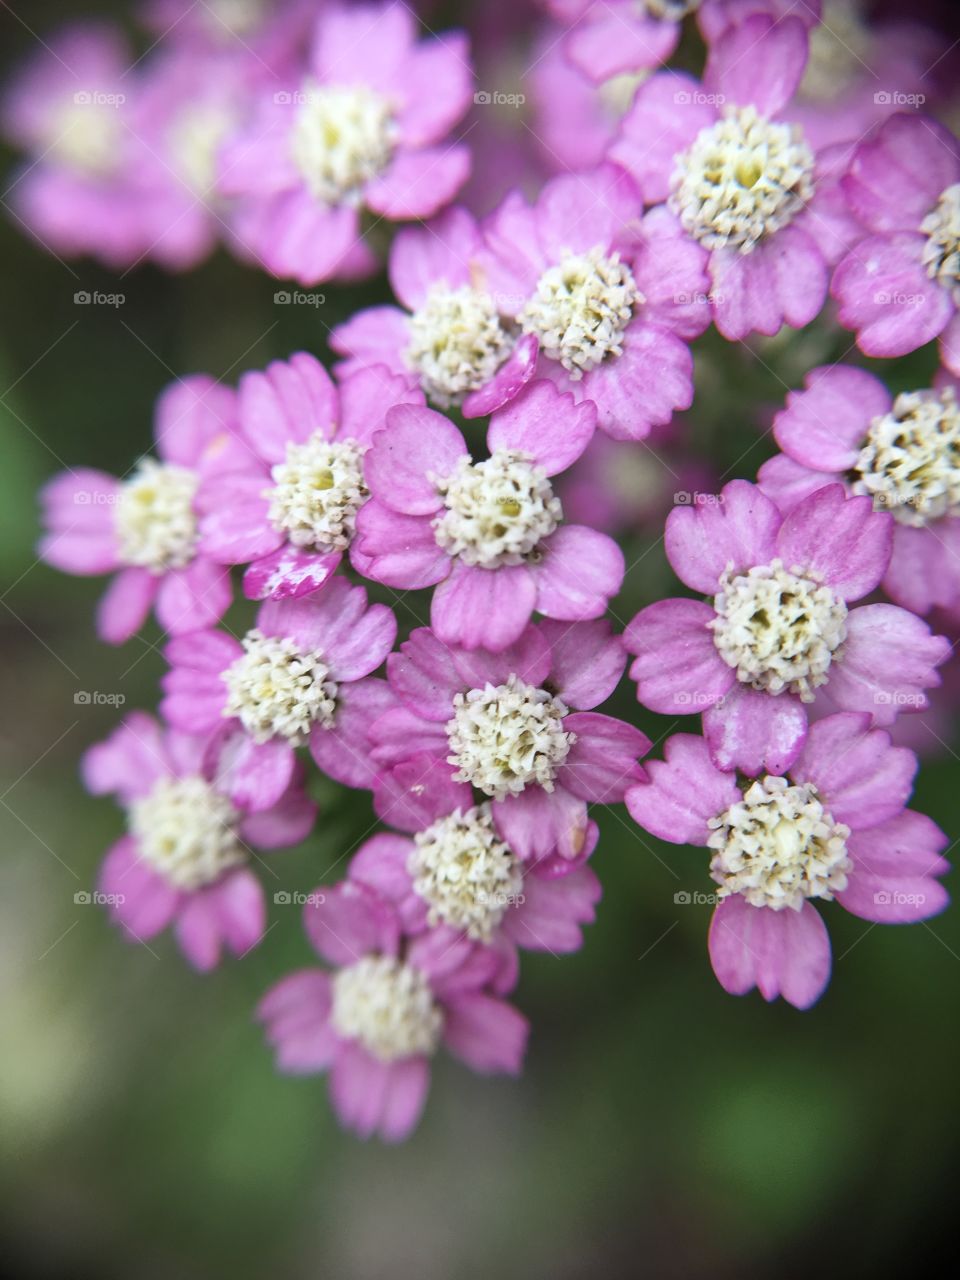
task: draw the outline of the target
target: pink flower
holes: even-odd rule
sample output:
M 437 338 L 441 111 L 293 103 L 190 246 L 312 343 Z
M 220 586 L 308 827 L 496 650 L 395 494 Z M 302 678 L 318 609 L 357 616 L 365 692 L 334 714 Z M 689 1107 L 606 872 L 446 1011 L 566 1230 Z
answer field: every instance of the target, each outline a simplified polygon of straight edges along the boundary
M 135 634 L 154 605 L 159 624 L 173 636 L 214 624 L 223 615 L 231 600 L 230 574 L 199 547 L 197 491 L 204 477 L 215 473 L 236 429 L 235 393 L 211 378 L 197 374 L 170 386 L 157 401 L 154 431 L 158 459 L 144 457 L 128 477 L 121 479 L 87 468 L 62 473 L 48 483 L 41 494 L 47 532 L 39 546 L 39 556 L 64 572 L 86 576 L 118 572 L 101 602 L 97 620 L 98 635 L 108 643 L 119 644 Z
M 305 910 L 305 927 L 313 947 L 335 970 L 307 969 L 289 975 L 267 993 L 257 1011 L 282 1071 L 300 1075 L 330 1070 L 330 1098 L 341 1125 L 366 1139 L 375 1134 L 388 1142 L 406 1138 L 419 1120 L 429 1087 L 430 1061 L 441 1044 L 477 1072 L 519 1074 L 528 1035 L 527 1019 L 501 997 L 505 988 L 504 960 L 493 950 L 463 938 L 451 940 L 446 930 L 429 931 L 406 939 L 397 907 L 363 884 L 351 880 L 317 893 Z
M 397 703 L 370 725 L 371 754 L 385 771 L 425 754 L 455 766 L 456 780 L 471 784 L 484 802 L 489 799 L 494 826 L 513 853 L 523 861 L 539 861 L 557 853 L 569 866 L 553 861 L 550 868 L 557 873 L 583 862 L 593 847 L 586 802 L 613 803 L 622 799 L 627 786 L 645 776 L 637 761 L 651 746 L 645 735 L 628 724 L 592 710 L 612 694 L 627 661 L 622 644 L 604 619 L 570 625 L 548 621 L 527 628 L 515 645 L 499 653 L 445 646 L 429 628 L 417 629 L 388 661 L 388 679 Z M 403 810 L 402 787 L 421 796 L 439 775 L 425 772 L 419 759 L 414 768 L 378 781 L 375 801 L 387 821 Z
M 828 266 L 846 247 L 850 237 L 848 213 L 835 196 L 837 157 L 830 153 L 817 158 L 799 129 L 781 117 L 802 75 L 807 58 L 807 33 L 802 20 L 754 14 L 739 24 L 727 27 L 711 47 L 703 82 L 672 72 L 657 73 L 640 88 L 609 156 L 633 174 L 648 204 L 666 200 L 691 240 L 709 251 L 709 292 L 714 323 L 726 339 L 739 340 L 753 332 L 774 335 L 785 322 L 798 329 L 813 321 L 826 301 Z
M 594 850 L 599 834 L 595 823 L 588 822 L 585 846 L 574 864 L 555 854 L 524 863 L 498 834 L 489 800 L 475 804 L 471 785 L 455 780 L 453 767 L 435 756 L 421 752 L 378 777 L 374 799 L 379 816 L 414 838 L 387 833 L 375 835 L 358 850 L 351 863 L 349 876 L 391 900 L 399 910 L 405 932 L 416 936 L 429 926 L 447 928 L 452 938 L 464 934 L 473 940 L 561 954 L 577 950 L 582 946 L 581 925 L 593 922 L 595 906 L 601 895 L 600 882 L 584 862 Z
M 665 599 L 643 609 L 628 626 L 623 640 L 636 658 L 631 668 L 640 702 L 654 710 L 670 715 L 703 711 L 704 732 L 717 766 L 753 774 L 785 772 L 800 755 L 807 732 L 808 706 L 870 713 L 877 724 L 890 725 L 900 711 L 926 707 L 925 689 L 940 683 L 935 669 L 950 654 L 949 642 L 908 611 L 886 603 L 849 607 L 879 585 L 889 565 L 893 520 L 888 514 L 874 513 L 869 497 L 846 497 L 840 484 L 823 487 L 796 505 L 785 517 L 755 485 L 738 479 L 725 486 L 716 503 L 676 509 L 667 519 L 665 537 L 667 556 L 683 584 L 713 599 Z
M 194 0 L 146 0 L 141 6 L 140 20 L 165 46 L 173 44 L 178 52 L 216 56 L 221 68 L 229 62 L 244 65 L 247 70 L 265 81 L 290 70 L 301 44 L 306 38 L 318 7 L 315 0 L 206 0 L 199 4 Z
M 358 515 L 358 548 L 370 577 L 397 588 L 410 589 L 439 584 L 431 597 L 431 622 L 437 637 L 445 643 L 500 651 L 517 641 L 535 611 L 566 621 L 600 617 L 623 582 L 624 555 L 609 537 L 583 526 L 562 526 L 562 509 L 549 480 L 580 456 L 593 434 L 596 416 L 592 403 L 577 405 L 548 382 L 539 382 L 491 418 L 487 439 L 490 457 L 474 463 L 460 431 L 444 416 L 425 408 L 403 407 L 387 413 L 387 428 L 377 434 L 365 464 L 371 499 Z
M 815 1003 L 828 983 L 831 963 L 829 937 L 812 899 L 834 899 L 853 915 L 877 923 L 911 923 L 941 912 L 949 899 L 935 877 L 950 869 L 941 855 L 948 839 L 929 818 L 906 808 L 916 767 L 912 752 L 892 746 L 888 733 L 871 727 L 867 716 L 841 712 L 813 724 L 803 749 L 786 776 L 758 775 L 739 784 L 734 774 L 718 770 L 703 739 L 680 733 L 665 745 L 666 761 L 648 764 L 649 781 L 630 788 L 626 802 L 633 817 L 646 830 L 671 843 L 705 846 L 711 850 L 710 875 L 719 887 L 709 938 L 710 959 L 722 987 L 732 994 L 743 995 L 756 985 L 768 1002 L 780 995 L 801 1010 Z
M 903 355 L 940 336 L 944 363 L 960 375 L 960 322 L 957 318 L 960 289 L 960 147 L 954 134 L 933 119 L 900 113 L 889 118 L 875 134 L 857 147 L 841 186 L 850 208 L 870 234 L 858 242 L 837 267 L 830 290 L 839 303 L 839 322 L 857 332 L 857 343 L 866 354 L 887 357 Z
M 385 604 L 367 605 L 366 591 L 337 576 L 322 591 L 303 599 L 265 602 L 258 611 L 256 625 L 240 641 L 220 631 L 197 632 L 170 642 L 164 653 L 172 668 L 162 680 L 165 695 L 160 710 L 181 731 L 217 736 L 216 749 L 220 779 L 235 803 L 259 809 L 274 803 L 295 776 L 295 748 L 307 743 L 315 761 L 325 773 L 349 787 L 366 787 L 372 784 L 372 768 L 364 747 L 368 722 L 391 703 L 385 682 L 367 677 L 381 665 L 394 644 L 397 620 Z
M 298 597 L 316 590 L 331 578 L 348 548 L 357 569 L 365 573 L 365 564 L 352 549 L 356 516 L 368 496 L 364 457 L 374 434 L 382 427 L 386 411 L 396 404 L 422 405 L 423 394 L 379 365 L 361 371 L 336 386 L 316 357 L 298 352 L 287 362 L 273 362 L 265 372 L 248 372 L 239 384 L 239 443 L 219 471 L 200 489 L 201 549 L 214 560 L 225 564 L 251 563 L 244 577 L 244 593 L 254 599 Z
M 95 795 L 114 793 L 126 811 L 129 833 L 111 847 L 100 871 L 99 890 L 129 940 L 145 943 L 172 924 L 180 947 L 192 965 L 205 972 L 217 965 L 223 947 L 240 957 L 259 942 L 265 930 L 266 913 L 263 889 L 248 864 L 254 847 L 268 850 L 296 844 L 308 837 L 317 811 L 304 790 L 302 773 L 298 770 L 273 804 L 256 812 L 225 793 L 209 762 L 208 739 L 163 728 L 149 714 L 133 712 L 107 740 L 87 751 L 83 763 L 84 784 Z
M 381 219 L 399 220 L 430 217 L 452 199 L 469 174 L 469 153 L 465 147 L 442 145 L 442 140 L 463 115 L 472 97 L 472 74 L 466 37 L 456 32 L 418 43 L 414 15 L 403 2 L 376 5 L 330 6 L 319 16 L 307 79 L 300 84 L 266 94 L 248 127 L 224 150 L 221 187 L 225 194 L 241 198 L 236 218 L 237 237 L 271 273 L 311 285 L 338 275 L 354 276 L 372 270 L 376 260 L 360 233 L 361 210 L 368 209 Z
M 776 415 L 773 432 L 783 452 L 763 465 L 757 477 L 761 489 L 785 512 L 829 481 L 841 481 L 850 492 L 870 496 L 876 510 L 888 511 L 894 518 L 893 551 L 882 587 L 898 604 L 924 615 L 937 606 L 960 611 L 960 419 L 955 386 L 940 379 L 940 388 L 892 396 L 880 380 L 864 370 L 845 365 L 815 368 L 806 376 L 804 390 L 788 394 L 787 407 Z
M 653 425 L 667 422 L 675 409 L 692 404 L 692 358 L 687 343 L 708 326 L 706 254 L 686 237 L 676 219 L 665 208 L 652 211 L 641 221 L 640 195 L 630 178 L 616 166 L 606 164 L 589 173 L 556 177 L 547 183 L 533 207 L 513 192 L 484 224 L 484 247 L 478 256 L 478 274 L 489 293 L 499 301 L 501 313 L 523 334 L 511 355 L 485 387 L 467 396 L 462 409 L 468 418 L 486 415 L 506 403 L 534 376 L 549 377 L 578 401 L 591 400 L 597 405 L 599 427 L 619 439 L 642 439 Z

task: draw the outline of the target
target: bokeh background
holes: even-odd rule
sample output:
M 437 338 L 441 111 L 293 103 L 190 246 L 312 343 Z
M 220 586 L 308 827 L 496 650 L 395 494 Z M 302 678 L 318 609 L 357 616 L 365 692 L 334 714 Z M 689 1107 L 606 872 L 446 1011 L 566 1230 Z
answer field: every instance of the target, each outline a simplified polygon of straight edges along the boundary
M 711 890 L 702 853 L 662 845 L 636 831 L 621 808 L 602 813 L 596 865 L 606 893 L 581 953 L 562 959 L 527 954 L 517 1000 L 534 1024 L 523 1080 L 482 1080 L 441 1059 L 422 1127 L 402 1148 L 359 1143 L 336 1129 L 321 1080 L 277 1077 L 250 1011 L 280 974 L 311 960 L 295 907 L 273 904 L 266 941 L 242 962 L 198 978 L 165 937 L 144 948 L 125 944 L 99 908 L 80 902 L 122 820 L 110 803 L 85 797 L 76 774 L 80 752 L 111 730 L 118 709 L 77 700 L 80 693 L 105 695 L 129 708 L 153 706 L 162 665 L 155 629 L 115 651 L 95 642 L 91 618 L 102 584 L 65 578 L 35 561 L 36 487 L 60 467 L 85 463 L 123 474 L 148 446 L 154 397 L 177 374 L 203 370 L 228 378 L 302 347 L 322 355 L 326 330 L 357 307 L 388 296 L 383 279 L 350 292 L 328 285 L 323 308 L 275 306 L 275 283 L 219 254 L 185 278 L 142 267 L 120 279 L 86 262 L 62 265 L 25 239 L 9 217 L 0 220 L 0 677 L 3 681 L 0 756 L 0 1253 L 8 1275 L 136 1280 L 282 1276 L 409 1280 L 572 1280 L 599 1275 L 728 1280 L 809 1275 L 899 1276 L 952 1247 L 958 1159 L 960 916 L 956 911 L 911 929 L 876 928 L 826 906 L 835 955 L 834 982 L 809 1013 L 726 996 L 712 977 L 704 945 L 711 906 L 681 899 Z M 772 449 L 762 430 L 773 408 L 806 367 L 841 355 L 849 345 L 823 329 L 735 348 L 707 339 L 698 345 L 699 392 L 685 450 L 708 450 L 715 476 L 750 475 Z M 311 889 L 372 827 L 369 803 L 318 780 L 322 820 L 304 847 L 276 855 L 268 893 Z M 928 752 L 915 800 L 955 837 L 960 831 L 960 758 L 949 712 L 913 735 Z M 657 539 L 639 525 L 624 538 L 632 569 L 615 611 L 620 622 L 674 586 Z M 30 51 L 34 39 L 87 5 L 0 2 L 0 49 L 7 67 Z M 921 385 L 934 371 L 930 352 L 884 368 L 895 389 Z M 123 293 L 118 307 L 75 305 L 78 290 Z M 479 1 L 446 7 L 436 22 L 484 16 Z M 423 621 L 423 601 L 405 599 L 401 626 Z M 658 742 L 673 726 L 658 717 L 636 717 Z M 637 716 L 625 681 L 617 710 Z

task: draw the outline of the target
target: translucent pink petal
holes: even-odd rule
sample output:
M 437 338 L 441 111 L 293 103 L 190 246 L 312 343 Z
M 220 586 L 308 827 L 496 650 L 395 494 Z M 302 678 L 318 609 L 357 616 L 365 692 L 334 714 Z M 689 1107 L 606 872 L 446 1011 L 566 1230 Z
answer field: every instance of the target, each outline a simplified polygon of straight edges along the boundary
M 787 569 L 813 574 L 847 602 L 859 599 L 878 585 L 887 569 L 892 549 L 893 519 L 888 513 L 874 512 L 871 499 L 864 496 L 847 498 L 841 485 L 835 484 L 821 489 L 802 501 L 787 515 L 777 536 L 777 553 Z
M 333 965 L 349 965 L 370 953 L 395 954 L 399 939 L 399 925 L 394 909 L 370 889 L 348 879 L 331 887 L 326 887 L 308 903 L 304 910 L 304 927 L 310 941 L 319 955 Z
M 709 935 L 709 950 L 714 971 L 724 990 L 734 995 L 743 995 L 756 986 L 768 1002 L 780 996 L 799 1009 L 807 1009 L 819 999 L 829 982 L 831 961 L 829 937 L 819 913 L 807 901 L 799 913 L 789 909 L 779 911 L 751 906 L 737 894 L 721 902 L 712 918 Z
M 555 475 L 571 466 L 581 455 L 593 437 L 596 426 L 596 406 L 588 401 L 576 404 L 572 396 L 563 394 L 548 380 L 540 380 L 531 384 L 511 403 L 494 414 L 488 430 L 487 443 L 491 452 L 499 449 L 521 451 L 542 468 L 549 477 Z
M 803 328 L 819 314 L 827 297 L 829 278 L 826 262 L 813 236 L 797 224 L 782 229 L 747 254 L 728 248 L 713 250 L 709 265 L 715 324 L 722 335 L 732 341 L 739 341 L 754 332 L 773 337 L 785 323 L 795 328 Z
M 867 714 L 845 712 L 828 716 L 810 726 L 803 752 L 791 771 L 792 777 L 799 782 L 811 781 L 815 784 L 825 805 L 837 821 L 844 822 L 854 830 L 868 829 L 897 816 L 904 808 L 910 795 L 917 766 L 916 758 L 910 750 L 892 746 L 888 733 L 881 729 L 872 729 Z
M 454 770 L 444 758 L 422 753 L 412 756 L 377 777 L 374 788 L 374 809 L 381 820 L 403 831 L 412 832 L 422 831 L 439 817 L 460 810 L 465 813 L 473 804 L 472 791 L 469 785 L 452 781 Z
M 703 728 L 714 762 L 724 770 L 737 769 L 751 777 L 764 773 L 780 775 L 794 762 L 803 746 L 807 730 L 807 713 L 803 704 L 791 694 L 772 695 L 735 682 L 722 701 L 704 711 Z
M 219 621 L 231 603 L 232 595 L 231 581 L 229 569 L 203 556 L 197 556 L 184 568 L 168 572 L 160 582 L 156 600 L 156 614 L 158 622 L 170 635 L 179 635 L 208 627 Z
M 920 711 L 929 705 L 924 690 L 940 685 L 936 668 L 950 656 L 951 644 L 945 637 L 931 634 L 930 627 L 908 610 L 887 604 L 860 606 L 850 612 L 847 619 L 847 636 L 840 657 L 833 662 L 829 674 L 830 698 L 843 710 L 869 712 L 880 727 L 892 724 L 900 713 Z
M 620 136 L 609 151 L 609 158 L 625 167 L 638 183 L 645 202 L 651 204 L 665 201 L 670 193 L 670 185 L 676 157 L 690 146 L 700 130 L 712 124 L 716 118 L 716 108 L 706 102 L 701 83 L 692 76 L 674 72 L 658 72 L 644 83 L 636 92 L 631 109 L 622 122 Z
M 425 407 L 402 405 L 392 408 L 387 415 L 385 429 L 377 434 L 365 460 L 365 475 L 371 491 L 377 499 L 395 511 L 410 515 L 431 515 L 444 505 L 436 483 L 454 473 L 461 458 L 467 456 L 468 450 L 461 433 L 445 416 Z
M 492 379 L 481 388 L 465 397 L 462 406 L 463 417 L 469 419 L 487 416 L 496 412 L 518 395 L 534 376 L 537 369 L 539 343 L 535 334 L 525 334 L 518 339 L 509 358 L 502 364 Z
M 431 625 L 442 643 L 499 652 L 516 642 L 527 625 L 537 602 L 537 587 L 535 577 L 525 565 L 507 566 L 492 570 L 477 568 L 455 561 L 451 575 L 435 588 L 431 605 Z
M 434 147 L 413 151 L 399 151 L 384 174 L 369 183 L 365 190 L 365 203 L 376 213 L 392 219 L 426 219 L 435 214 L 453 199 L 468 178 L 470 171 L 470 152 L 466 146 L 452 146 L 446 148 Z
M 460 997 L 449 1005 L 444 1028 L 444 1043 L 449 1050 L 478 1073 L 520 1074 L 530 1026 L 522 1014 L 510 1004 L 486 995 L 473 994 Z
M 733 480 L 725 486 L 716 502 L 675 508 L 667 518 L 665 529 L 665 549 L 673 569 L 686 586 L 711 596 L 716 593 L 720 578 L 728 565 L 742 572 L 753 566 L 769 563 L 776 554 L 776 536 L 782 520 L 777 508 L 757 487 L 744 480 Z
M 357 519 L 357 540 L 353 546 L 364 559 L 366 575 L 372 579 L 403 590 L 418 589 L 435 585 L 451 572 L 452 562 L 446 551 L 437 544 L 430 517 L 403 515 L 375 499 L 370 499 L 362 506 Z
M 613 633 L 608 622 L 601 619 L 574 624 L 546 620 L 537 625 L 537 630 L 550 647 L 550 685 L 568 706 L 581 710 L 590 710 L 606 700 L 614 691 L 626 666 L 627 654 L 621 638 Z
M 708 838 L 707 820 L 718 815 L 740 798 L 735 776 L 719 770 L 712 761 L 705 741 L 697 735 L 677 734 L 668 739 L 664 747 L 665 761 L 648 761 L 644 767 L 650 781 L 638 783 L 626 795 L 627 808 L 636 822 L 652 834 L 672 843 L 705 846 Z
M 372 725 L 395 701 L 386 681 L 370 677 L 342 687 L 339 692 L 335 725 L 329 730 L 314 726 L 309 745 L 311 754 L 318 767 L 330 777 L 346 786 L 354 788 L 368 788 L 373 785 L 376 769 L 371 757 L 372 743 L 370 732 Z
M 299 352 L 286 361 L 274 361 L 264 370 L 245 373 L 239 383 L 239 406 L 243 432 L 258 455 L 271 464 L 284 462 L 288 443 L 303 443 L 317 431 L 331 436 L 339 415 L 336 388 L 322 364 L 311 354 Z
M 868 371 L 850 366 L 837 365 L 817 367 L 804 378 L 804 390 L 788 394 L 785 409 L 778 413 L 774 421 L 774 435 L 782 450 L 798 463 L 820 472 L 844 471 L 850 469 L 856 460 L 872 419 L 890 411 L 892 399 L 884 384 Z
M 704 86 L 709 92 L 723 95 L 721 101 L 742 105 L 753 104 L 762 116 L 775 116 L 784 108 L 795 92 L 805 69 L 808 47 L 806 27 L 799 18 L 788 17 L 777 20 L 766 14 L 755 14 L 730 27 L 711 45 L 704 75 Z
M 149 613 L 161 581 L 159 577 L 144 569 L 128 568 L 121 570 L 113 579 L 98 606 L 96 627 L 99 638 L 109 644 L 122 644 L 140 629 Z
M 443 723 L 450 719 L 454 695 L 464 689 L 464 681 L 454 664 L 450 649 L 439 640 L 429 628 L 417 628 L 401 645 L 399 651 L 390 655 L 387 660 L 389 682 L 396 694 L 412 709 L 425 718 Z
M 538 862 L 555 853 L 571 861 L 579 859 L 590 837 L 586 803 L 557 785 L 550 794 L 535 785 L 519 793 L 493 803 L 494 823 L 499 833 L 516 855 L 524 861 Z
M 638 613 L 624 631 L 624 642 L 629 652 L 637 655 L 630 668 L 630 677 L 637 682 L 637 698 L 644 705 L 663 714 L 697 714 L 725 696 L 735 679 L 734 673 L 720 657 L 708 626 L 716 616 L 713 607 L 703 602 L 685 599 L 669 599 L 656 602 Z
M 613 717 L 592 712 L 581 712 L 566 716 L 563 727 L 577 737 L 558 773 L 558 779 L 564 788 L 576 796 L 589 802 L 608 804 L 622 802 L 627 788 L 645 779 L 646 775 L 637 760 L 650 750 L 652 744 L 647 736 L 638 729 Z

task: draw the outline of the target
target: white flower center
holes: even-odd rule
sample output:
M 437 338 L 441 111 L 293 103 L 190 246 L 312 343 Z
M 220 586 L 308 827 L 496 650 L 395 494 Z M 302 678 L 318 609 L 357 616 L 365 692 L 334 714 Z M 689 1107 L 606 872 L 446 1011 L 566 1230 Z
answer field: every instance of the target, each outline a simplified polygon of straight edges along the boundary
M 193 559 L 198 535 L 197 520 L 193 507 L 193 501 L 198 485 L 196 473 L 189 469 L 146 458 L 139 464 L 133 476 L 122 485 L 115 513 L 115 523 L 120 559 L 127 565 L 147 568 L 156 573 L 184 567 Z
M 852 865 L 845 842 L 851 831 L 848 826 L 836 822 L 824 807 L 813 784 L 790 785 L 786 778 L 768 776 L 754 782 L 739 801 L 708 822 L 711 832 L 707 846 L 715 851 L 709 873 L 719 886 L 718 898 L 740 893 L 752 906 L 800 910 L 806 898 L 830 899 L 845 888 Z
M 854 493 L 871 495 L 876 509 L 889 510 L 900 523 L 920 527 L 945 516 L 960 516 L 960 414 L 954 389 L 950 386 L 938 394 L 910 393 L 898 395 L 891 412 L 873 419 L 855 467 Z
M 577 381 L 608 357 L 622 355 L 622 338 L 636 307 L 645 301 L 629 269 L 617 253 L 605 254 L 601 245 L 586 253 L 578 254 L 566 252 L 559 263 L 550 267 L 541 275 L 534 294 L 518 316 L 523 332 L 537 334 L 543 354 L 560 362 Z
M 518 451 L 497 450 L 486 460 L 474 464 L 467 456 L 461 458 L 453 475 L 437 483 L 447 508 L 434 519 L 435 540 L 450 556 L 457 556 L 467 564 L 490 569 L 504 565 L 517 565 L 533 554 L 543 539 L 553 533 L 562 519 L 562 508 L 543 470 Z
M 407 363 L 419 374 L 422 389 L 435 403 L 445 408 L 460 402 L 465 394 L 478 389 L 491 379 L 509 353 L 512 343 L 501 324 L 494 301 L 488 293 L 467 285 L 451 290 L 442 283 L 431 287 L 424 303 L 410 318 L 410 344 L 406 352 Z
M 47 153 L 81 175 L 92 178 L 107 177 L 117 169 L 120 159 L 123 129 L 117 107 L 97 101 L 81 102 L 71 100 L 57 110 L 50 124 Z
M 954 184 L 942 193 L 935 207 L 922 222 L 920 230 L 928 236 L 922 257 L 928 276 L 952 293 L 955 302 L 960 307 L 960 184 Z
M 244 728 L 256 742 L 263 743 L 276 736 L 286 738 L 295 746 L 305 742 L 314 723 L 330 728 L 336 716 L 338 685 L 330 678 L 330 670 L 319 652 L 302 652 L 291 639 L 266 636 L 255 629 L 247 633 L 242 642 L 245 652 L 222 675 L 229 694 L 222 715 L 239 718 Z
M 462 813 L 460 809 L 413 836 L 417 847 L 411 853 L 408 865 L 415 891 L 429 906 L 428 922 L 432 925 L 445 924 L 464 931 L 473 939 L 488 942 L 509 907 L 522 901 L 523 874 L 520 862 L 495 832 L 488 803 Z
M 200 7 L 203 12 L 201 16 L 205 15 L 208 28 L 212 33 L 220 37 L 244 35 L 253 32 L 262 20 L 264 8 L 263 0 L 202 0 Z
M 332 980 L 331 1024 L 340 1037 L 358 1041 L 367 1052 L 382 1062 L 390 1062 L 415 1055 L 429 1055 L 434 1053 L 439 1043 L 443 1027 L 443 1013 L 435 1002 L 427 978 L 417 969 L 389 956 L 367 956 L 335 973 Z
M 147 796 L 131 804 L 128 816 L 129 829 L 137 842 L 139 854 L 152 869 L 178 889 L 188 891 L 200 889 L 217 881 L 226 870 L 245 862 L 246 856 L 236 832 L 239 815 L 227 798 L 219 794 L 200 776 L 180 778 L 161 777 Z
M 873 53 L 870 33 L 859 12 L 859 5 L 848 0 L 824 4 L 823 20 L 815 25 L 809 32 L 809 55 L 799 90 L 800 95 L 813 102 L 828 103 L 850 90 L 851 82 L 856 82 L 869 65 Z
M 217 155 L 220 145 L 232 127 L 236 117 L 221 104 L 206 103 L 189 106 L 178 115 L 170 130 L 168 139 L 174 167 L 190 190 L 201 199 L 213 192 L 217 178 Z
M 769 121 L 750 106 L 726 108 L 723 118 L 700 131 L 689 150 L 679 156 L 673 179 L 670 203 L 688 233 L 709 248 L 733 247 L 746 254 L 762 239 L 789 225 L 813 195 L 814 157 L 798 126 Z
M 544 689 L 531 686 L 514 674 L 502 685 L 473 689 L 455 696 L 453 718 L 445 725 L 451 753 L 446 759 L 459 770 L 454 780 L 468 782 L 495 799 L 522 792 L 528 784 L 537 784 L 552 792 L 556 774 L 576 739 L 575 734 L 564 730 L 562 722 L 568 711 L 564 703 Z
M 311 193 L 318 200 L 330 205 L 359 203 L 364 185 L 382 172 L 390 161 L 396 133 L 391 104 L 383 97 L 366 86 L 321 86 L 310 81 L 302 94 L 304 100 L 297 113 L 291 139 L 293 158 Z
M 723 660 L 736 670 L 738 680 L 775 695 L 788 690 L 807 702 L 813 700 L 815 689 L 825 683 L 833 655 L 845 639 L 847 608 L 842 599 L 797 569 L 787 572 L 779 559 L 770 564 L 751 568 L 746 574 L 735 574 L 729 565 L 721 579 L 721 589 L 713 601 L 717 617 L 709 624 L 713 631 L 715 645 Z
M 317 433 L 303 444 L 288 443 L 284 462 L 273 467 L 271 473 L 275 486 L 265 491 L 270 503 L 268 517 L 274 528 L 285 533 L 293 546 L 323 551 L 346 550 L 354 536 L 357 513 L 368 497 L 363 472 L 363 448 L 355 440 L 329 441 Z

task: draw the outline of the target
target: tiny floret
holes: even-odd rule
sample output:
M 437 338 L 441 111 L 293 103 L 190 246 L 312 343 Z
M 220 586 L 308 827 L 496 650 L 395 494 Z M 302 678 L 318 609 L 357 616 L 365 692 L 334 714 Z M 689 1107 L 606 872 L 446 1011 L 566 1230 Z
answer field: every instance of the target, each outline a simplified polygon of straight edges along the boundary
M 274 466 L 271 471 L 274 486 L 265 492 L 270 502 L 268 516 L 273 528 L 284 533 L 293 546 L 326 552 L 343 551 L 350 545 L 355 531 L 357 513 L 368 496 L 363 474 L 363 448 L 354 440 L 331 441 L 316 433 L 303 444 L 288 443 L 284 462 Z
M 906 393 L 897 396 L 891 412 L 873 419 L 854 469 L 853 492 L 871 496 L 876 509 L 890 511 L 899 522 L 919 528 L 943 517 L 960 515 L 960 417 L 954 389 L 948 386 L 937 394 Z
M 923 251 L 922 260 L 928 275 L 951 293 L 956 304 L 960 306 L 960 184 L 953 184 L 942 193 L 936 205 L 923 221 L 920 229 L 928 238 Z
M 381 95 L 364 85 L 324 87 L 310 82 L 303 91 L 292 133 L 291 143 L 293 158 L 311 194 L 327 205 L 356 204 L 360 202 L 364 185 L 382 172 L 391 159 L 396 133 L 391 104 Z
M 130 832 L 136 838 L 140 857 L 158 874 L 179 890 L 194 891 L 215 883 L 225 871 L 244 862 L 247 856 L 235 830 L 239 815 L 228 799 L 214 790 L 201 776 L 190 776 L 181 778 L 162 777 L 147 795 L 131 806 L 128 819 Z
M 341 1037 L 358 1041 L 367 1052 L 380 1061 L 387 1063 L 415 1055 L 432 1055 L 438 1046 L 443 1027 L 443 1015 L 434 1000 L 427 978 L 417 969 L 390 956 L 367 956 L 334 974 L 332 981 L 333 1000 L 331 1014 L 332 1027 Z
M 140 462 L 132 477 L 123 484 L 116 507 L 115 518 L 120 558 L 124 564 L 148 569 L 157 574 L 186 566 L 193 558 L 198 540 L 198 523 L 192 504 L 199 482 L 194 471 L 176 465 L 162 464 L 150 457 Z
M 412 314 L 410 321 L 410 344 L 406 352 L 407 363 L 419 376 L 422 388 L 433 402 L 444 408 L 459 404 L 465 395 L 482 387 L 491 379 L 510 352 L 512 341 L 502 325 L 494 300 L 489 293 L 467 285 L 452 290 L 441 282 L 431 288 L 423 305 Z
M 228 693 L 223 716 L 239 718 L 245 729 L 257 743 L 263 743 L 278 735 L 295 746 L 305 742 L 314 723 L 329 729 L 335 721 L 338 686 L 331 677 L 329 668 L 319 652 L 302 652 L 291 639 L 265 635 L 255 628 L 243 638 L 244 653 L 223 674 Z

